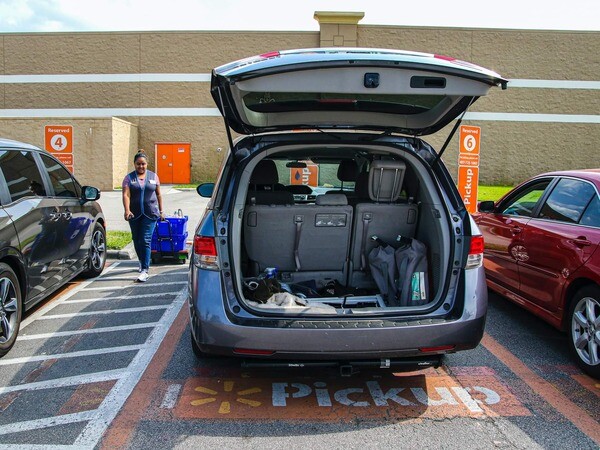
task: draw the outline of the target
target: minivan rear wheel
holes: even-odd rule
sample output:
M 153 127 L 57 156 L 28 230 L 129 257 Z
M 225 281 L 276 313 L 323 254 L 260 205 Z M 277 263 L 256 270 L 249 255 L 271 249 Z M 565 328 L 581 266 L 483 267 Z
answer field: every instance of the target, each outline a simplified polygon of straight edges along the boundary
M 600 287 L 596 286 L 586 286 L 578 291 L 574 297 L 569 310 L 569 340 L 570 348 L 579 366 L 587 373 L 596 378 L 600 378 Z
M 0 263 L 0 357 L 6 355 L 15 343 L 19 330 L 22 314 L 22 306 L 21 293 L 18 279 L 11 267 L 4 263 Z

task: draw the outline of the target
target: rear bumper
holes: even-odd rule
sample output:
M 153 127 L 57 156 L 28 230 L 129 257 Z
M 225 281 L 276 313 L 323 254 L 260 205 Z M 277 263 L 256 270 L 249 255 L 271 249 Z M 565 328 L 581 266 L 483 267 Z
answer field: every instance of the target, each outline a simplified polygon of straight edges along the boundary
M 454 346 L 452 350 L 432 353 L 444 353 L 475 348 L 479 343 L 483 334 L 487 309 L 487 291 L 484 272 L 482 268 L 466 271 L 465 279 L 464 307 L 461 316 L 451 320 L 430 320 L 398 322 L 395 326 L 383 323 L 379 326 L 337 327 L 321 322 L 321 326 L 313 326 L 316 320 L 296 321 L 285 327 L 253 326 L 249 320 L 243 324 L 234 323 L 225 310 L 221 286 L 220 273 L 193 269 L 189 292 L 189 301 L 192 332 L 201 351 L 236 356 L 234 349 L 247 349 L 273 351 L 273 355 L 265 356 L 271 359 L 294 359 L 315 360 L 332 359 L 345 360 L 358 359 L 403 358 L 426 355 L 420 349 L 427 347 Z M 346 320 L 329 319 L 337 322 Z

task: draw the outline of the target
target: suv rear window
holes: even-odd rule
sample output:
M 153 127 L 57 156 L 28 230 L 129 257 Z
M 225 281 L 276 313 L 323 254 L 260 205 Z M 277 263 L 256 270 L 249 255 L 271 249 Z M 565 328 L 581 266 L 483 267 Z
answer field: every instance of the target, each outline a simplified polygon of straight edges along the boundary
M 440 95 L 403 95 L 316 93 L 292 92 L 253 92 L 244 96 L 244 103 L 247 108 L 255 112 L 264 113 L 299 111 L 358 111 L 400 114 L 420 114 L 433 109 L 447 97 Z

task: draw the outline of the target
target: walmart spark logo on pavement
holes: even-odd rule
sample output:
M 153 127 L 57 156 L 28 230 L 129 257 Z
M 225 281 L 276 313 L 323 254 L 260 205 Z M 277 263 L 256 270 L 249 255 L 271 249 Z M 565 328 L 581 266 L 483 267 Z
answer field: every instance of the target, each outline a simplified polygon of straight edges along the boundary
M 195 388 L 194 391 L 212 396 L 210 397 L 201 398 L 191 401 L 191 406 L 200 406 L 218 401 L 218 397 L 222 397 L 218 412 L 221 414 L 229 414 L 231 411 L 231 404 L 233 401 L 253 407 L 259 407 L 261 402 L 243 397 L 262 392 L 262 389 L 256 387 L 238 391 L 233 394 L 234 382 L 232 381 L 225 381 L 223 385 L 223 392 L 220 396 L 218 391 L 200 386 Z

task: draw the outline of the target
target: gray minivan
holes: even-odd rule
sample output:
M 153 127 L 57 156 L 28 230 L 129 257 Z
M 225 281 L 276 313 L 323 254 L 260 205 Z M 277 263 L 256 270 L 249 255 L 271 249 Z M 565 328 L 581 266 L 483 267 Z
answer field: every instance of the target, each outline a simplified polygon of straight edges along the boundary
M 95 277 L 102 273 L 106 259 L 106 243 L 105 220 L 100 206 L 96 201 L 100 196 L 100 191 L 95 187 L 81 186 L 65 166 L 50 154 L 32 145 L 0 138 L 0 357 L 6 355 L 16 341 L 23 313 L 47 297 L 76 276 Z
M 216 182 L 198 186 L 199 194 L 211 198 L 194 236 L 193 257 L 190 267 L 189 301 L 193 349 L 198 357 L 216 354 L 244 357 L 247 365 L 332 365 L 349 374 L 354 366 L 438 366 L 444 354 L 477 347 L 483 334 L 487 307 L 487 290 L 482 266 L 483 238 L 460 198 L 455 183 L 439 157 L 461 120 L 457 121 L 440 153 L 419 137 L 436 132 L 458 118 L 476 100 L 495 86 L 506 87 L 507 81 L 494 72 L 466 62 L 431 54 L 389 50 L 341 48 L 278 51 L 226 64 L 212 71 L 211 93 L 224 118 L 230 147 Z M 230 129 L 244 136 L 233 141 Z

